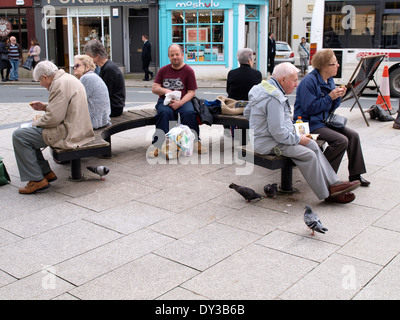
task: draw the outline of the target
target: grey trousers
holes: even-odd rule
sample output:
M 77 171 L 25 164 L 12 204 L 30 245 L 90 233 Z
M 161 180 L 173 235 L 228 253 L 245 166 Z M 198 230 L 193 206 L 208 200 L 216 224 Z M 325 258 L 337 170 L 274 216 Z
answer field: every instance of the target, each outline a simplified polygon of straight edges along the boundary
M 311 140 L 307 146 L 297 145 L 292 146 L 279 144 L 278 147 L 280 149 L 283 156 L 290 157 L 297 166 L 305 179 L 320 201 L 329 197 L 329 186 L 333 185 L 341 181 L 340 180 L 315 141 Z
M 323 153 L 336 173 L 338 170 L 345 152 L 347 151 L 349 176 L 352 176 L 366 173 L 366 169 L 361 146 L 360 138 L 357 132 L 347 127 L 335 130 L 325 127 L 316 130 L 312 133 L 319 133 L 319 139 L 327 141 L 329 145 Z
M 45 174 L 49 173 L 51 169 L 47 160 L 44 159 L 41 149 L 47 147 L 43 139 L 42 134 L 43 128 L 35 127 L 31 127 L 27 128 L 20 128 L 14 131 L 12 137 L 14 152 L 20 176 L 21 181 L 39 181 L 43 180 Z

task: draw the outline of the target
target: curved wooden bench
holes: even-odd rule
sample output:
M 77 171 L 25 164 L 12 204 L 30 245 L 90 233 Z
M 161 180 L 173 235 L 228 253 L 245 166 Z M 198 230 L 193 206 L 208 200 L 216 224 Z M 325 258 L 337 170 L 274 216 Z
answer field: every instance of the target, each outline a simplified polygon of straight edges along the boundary
M 127 130 L 150 125 L 155 125 L 155 121 L 156 109 L 141 109 L 139 110 L 133 110 L 125 111 L 121 116 L 111 118 L 111 125 L 100 129 L 94 130 L 95 140 L 90 142 L 75 149 L 64 149 L 50 148 L 50 151 L 54 159 L 59 162 L 70 161 L 71 165 L 71 173 L 70 180 L 74 181 L 78 181 L 82 180 L 81 165 L 81 159 L 84 158 L 98 156 L 111 157 L 111 135 Z M 249 126 L 248 121 L 243 115 L 237 115 L 233 116 L 229 115 L 217 115 L 213 124 L 218 124 L 237 127 L 241 129 L 248 129 Z M 242 130 L 242 139 L 245 139 L 246 130 Z M 246 140 L 241 140 L 245 143 Z
M 70 180 L 74 181 L 78 181 L 82 180 L 81 165 L 81 159 L 84 158 L 96 156 L 111 157 L 111 136 L 114 134 L 131 129 L 155 124 L 155 118 L 156 110 L 150 109 L 144 109 L 140 110 L 132 110 L 126 111 L 120 116 L 111 118 L 111 125 L 109 126 L 94 130 L 95 140 L 90 142 L 75 149 L 65 149 L 49 148 L 54 159 L 60 162 L 69 161 L 71 162 L 71 173 Z
M 95 130 L 95 140 L 88 143 L 75 149 L 62 150 L 62 149 L 50 148 L 53 158 L 59 162 L 67 161 L 71 161 L 71 173 L 70 180 L 74 181 L 78 181 L 82 180 L 81 165 L 81 159 L 96 156 L 111 157 L 111 137 L 112 135 L 123 131 L 155 124 L 156 109 L 142 109 L 140 110 L 133 110 L 125 111 L 121 116 L 117 117 L 111 118 L 111 125 L 106 127 Z M 242 129 L 241 134 L 241 142 L 242 146 L 239 153 L 239 158 L 246 161 L 251 161 L 255 164 L 272 170 L 281 169 L 281 191 L 292 192 L 292 167 L 295 165 L 291 159 L 283 156 L 269 155 L 261 155 L 253 152 L 250 148 L 246 148 L 247 138 L 247 134 L 249 126 L 248 120 L 242 115 L 225 115 L 221 114 L 214 118 L 213 124 L 222 125 Z M 318 144 L 322 145 L 323 141 L 318 140 Z
M 292 193 L 296 191 L 292 185 L 292 179 L 293 167 L 296 166 L 292 159 L 284 156 L 280 156 L 271 154 L 266 154 L 266 155 L 257 153 L 249 146 L 238 147 L 238 155 L 239 159 L 246 161 L 250 161 L 256 165 L 272 170 L 281 169 L 281 183 L 279 191 L 288 193 Z M 316 140 L 317 143 L 322 150 L 325 140 Z

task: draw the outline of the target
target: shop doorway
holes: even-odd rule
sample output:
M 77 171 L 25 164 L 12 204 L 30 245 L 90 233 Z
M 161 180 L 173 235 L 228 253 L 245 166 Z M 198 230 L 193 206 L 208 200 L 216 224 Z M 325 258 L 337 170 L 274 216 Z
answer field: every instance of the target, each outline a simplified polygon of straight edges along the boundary
M 138 9 L 131 8 L 129 11 L 129 36 L 130 68 L 130 72 L 142 72 L 141 54 L 143 45 L 142 37 L 141 39 L 142 34 L 149 34 L 149 12 L 148 8 L 142 8 Z M 150 43 L 152 43 L 152 39 L 149 39 Z
M 47 59 L 54 62 L 59 68 L 69 72 L 68 38 L 68 32 L 67 19 L 68 18 L 64 17 L 51 18 L 55 19 L 54 28 L 49 28 L 47 31 L 47 46 L 48 52 Z
M 246 6 L 245 31 L 245 47 L 253 49 L 254 55 L 254 61 L 253 68 L 259 69 L 259 40 L 260 35 L 259 20 L 259 6 Z

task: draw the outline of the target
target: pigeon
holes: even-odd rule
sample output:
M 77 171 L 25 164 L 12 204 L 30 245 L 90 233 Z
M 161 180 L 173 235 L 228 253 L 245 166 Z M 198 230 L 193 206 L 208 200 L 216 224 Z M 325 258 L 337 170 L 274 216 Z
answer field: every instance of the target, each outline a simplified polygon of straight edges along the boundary
M 87 169 L 96 174 L 100 175 L 102 181 L 103 179 L 104 181 L 104 177 L 103 176 L 107 175 L 109 172 L 110 171 L 108 167 L 102 166 L 95 167 L 91 166 L 88 166 Z
M 250 202 L 251 200 L 259 198 L 260 200 L 262 197 L 262 196 L 254 191 L 254 190 L 250 188 L 237 185 L 233 183 L 231 183 L 228 187 L 233 189 L 245 198 L 247 202 Z
M 268 198 L 272 198 L 275 199 L 277 194 L 277 184 L 275 183 L 271 184 L 268 184 L 264 186 L 264 191 Z
M 311 235 L 313 236 L 315 235 L 315 231 L 325 234 L 325 232 L 329 230 L 323 226 L 317 214 L 313 212 L 311 206 L 307 205 L 305 206 L 304 221 L 305 223 L 312 231 Z

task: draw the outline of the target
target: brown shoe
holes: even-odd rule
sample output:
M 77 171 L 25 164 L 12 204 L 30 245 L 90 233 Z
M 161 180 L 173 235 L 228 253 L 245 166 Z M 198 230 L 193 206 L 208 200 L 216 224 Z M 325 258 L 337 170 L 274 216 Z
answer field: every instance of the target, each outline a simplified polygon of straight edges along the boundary
M 52 182 L 56 180 L 57 180 L 57 178 L 56 174 L 52 171 L 50 171 L 50 172 L 44 175 L 44 177 L 48 182 Z
M 195 148 L 197 143 L 197 150 L 198 154 L 207 154 L 208 152 L 208 151 L 207 147 L 203 146 L 199 140 L 195 145 Z
M 44 177 L 44 179 L 38 182 L 33 181 L 29 181 L 27 185 L 23 188 L 19 188 L 19 193 L 22 194 L 31 194 L 36 192 L 37 191 L 43 190 L 47 189 L 50 185 L 46 179 Z
M 355 197 L 354 193 L 350 192 L 346 193 L 343 193 L 337 196 L 333 197 L 331 196 L 325 199 L 325 201 L 330 202 L 337 203 L 341 203 L 343 204 L 352 202 L 355 198 Z
M 361 184 L 359 180 L 355 180 L 357 181 L 348 182 L 344 182 L 339 184 L 329 186 L 330 197 L 335 197 L 341 194 L 346 193 L 347 193 L 354 190 L 360 186 Z
M 158 148 L 154 148 L 154 150 L 152 150 L 147 153 L 147 157 L 150 158 L 154 158 L 158 157 L 159 153 L 159 149 Z

